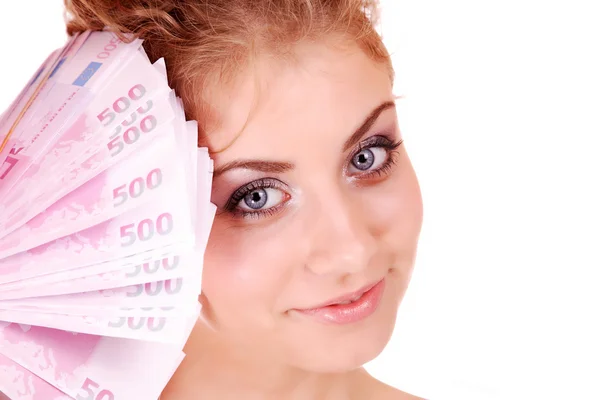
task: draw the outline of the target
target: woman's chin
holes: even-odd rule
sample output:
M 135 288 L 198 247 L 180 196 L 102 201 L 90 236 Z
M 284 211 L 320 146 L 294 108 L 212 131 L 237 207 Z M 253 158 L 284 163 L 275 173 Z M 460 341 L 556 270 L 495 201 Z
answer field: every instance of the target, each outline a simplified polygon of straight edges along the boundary
M 307 334 L 297 336 L 289 355 L 294 361 L 295 366 L 301 369 L 324 373 L 337 373 L 350 371 L 360 367 L 376 358 L 385 348 L 392 336 L 397 314 L 397 303 L 393 301 L 385 301 L 381 306 L 371 317 L 355 325 L 341 326 L 322 326 L 316 329 L 313 324 L 312 329 L 301 329 Z
M 296 366 L 302 369 L 322 373 L 341 373 L 357 369 L 376 358 L 385 348 L 392 333 L 382 333 L 369 339 L 356 340 L 356 341 L 343 340 L 338 343 L 334 343 L 323 346 L 315 346 L 311 349 L 306 349 L 296 356 Z

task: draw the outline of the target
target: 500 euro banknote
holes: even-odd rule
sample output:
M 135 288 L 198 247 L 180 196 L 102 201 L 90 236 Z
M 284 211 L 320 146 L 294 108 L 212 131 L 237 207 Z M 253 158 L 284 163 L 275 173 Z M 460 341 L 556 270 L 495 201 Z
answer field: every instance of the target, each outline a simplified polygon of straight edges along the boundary
M 195 242 L 195 235 L 191 222 L 189 209 L 186 199 L 172 199 L 172 201 L 158 204 L 152 203 L 127 212 L 103 223 L 15 255 L 0 261 L 0 283 L 7 283 L 42 275 L 57 271 L 70 269 L 120 258 L 176 243 L 185 243 L 192 247 Z
M 149 145 L 145 152 L 126 159 L 95 177 L 54 203 L 11 234 L 0 239 L 0 259 L 28 250 L 48 242 L 58 237 L 62 237 L 86 229 L 150 202 L 161 202 L 178 188 L 183 186 L 186 168 L 177 159 L 177 151 L 174 135 L 165 135 Z
M 27 113 L 27 117 L 21 120 L 4 151 L 0 155 L 0 159 L 4 158 L 3 169 L 0 179 L 0 200 L 9 191 L 36 159 L 42 155 L 59 140 L 63 131 L 74 123 L 84 110 L 90 106 L 94 109 L 99 107 L 93 101 L 97 88 L 108 79 L 116 75 L 111 74 L 125 55 L 132 53 L 125 51 L 132 46 L 139 48 L 141 42 L 123 43 L 112 34 L 95 32 L 82 35 L 70 42 L 54 67 L 50 76 Z
M 157 268 L 156 264 L 169 265 L 173 263 L 165 261 L 167 257 L 178 257 L 185 254 L 185 242 L 165 246 L 131 255 L 121 259 L 99 263 L 94 263 L 79 253 L 69 253 L 61 252 L 59 247 L 55 247 L 56 258 L 50 259 L 38 254 L 44 251 L 45 246 L 21 253 L 0 261 L 0 269 L 3 273 L 0 278 L 4 283 L 0 285 L 0 299 L 62 294 L 81 292 L 86 286 L 91 290 L 99 290 L 111 287 L 119 287 L 161 280 L 173 279 L 189 275 L 190 267 L 188 262 L 176 263 L 177 268 Z M 204 252 L 216 209 L 210 202 L 210 188 L 212 180 L 212 172 L 211 163 L 206 152 L 198 149 L 199 166 L 203 172 L 196 174 L 198 196 L 192 203 L 196 221 L 192 224 L 195 228 L 195 251 Z M 45 268 L 37 273 L 21 273 L 21 269 L 33 268 L 44 260 Z M 76 267 L 78 258 L 80 267 Z
M 78 33 L 71 37 L 63 47 L 55 50 L 45 59 L 19 94 L 0 118 L 0 140 L 4 141 L 8 139 L 8 145 L 0 154 L 0 159 L 5 156 L 12 147 L 12 140 L 17 139 L 20 133 L 14 133 L 12 137 L 8 137 L 11 128 L 15 128 L 15 123 L 20 122 L 27 126 L 34 124 L 43 114 L 38 112 L 38 107 L 44 103 L 40 100 L 51 89 L 56 78 L 54 72 L 70 57 L 76 52 L 89 36 L 90 32 L 83 33 Z
M 66 331 L 12 323 L 8 324 L 0 324 L 0 354 L 21 366 L 71 397 L 75 399 L 107 399 L 118 400 L 141 399 L 156 399 L 183 358 L 183 343 L 169 344 L 71 333 Z M 188 335 L 196 321 L 186 326 L 183 336 Z M 2 384 L 6 386 L 12 384 L 2 379 Z
M 77 400 L 156 399 L 185 355 L 181 351 L 199 317 L 203 257 L 216 207 L 210 203 L 213 167 L 207 149 L 198 149 L 198 124 L 186 120 L 182 102 L 168 86 L 164 59 L 151 63 L 137 39 L 126 43 L 110 32 L 84 32 L 71 39 L 64 48 L 52 53 L 9 109 L 0 117 L 1 134 L 19 120 L 0 156 L 0 286 L 0 332 L 0 369 L 14 378 L 7 381 L 0 377 L 0 390 L 23 399 L 60 399 L 64 395 Z M 23 114 L 19 111 L 22 106 L 30 107 Z
M 156 102 L 168 100 L 169 88 L 161 77 L 162 65 L 153 66 L 143 64 L 144 56 L 138 52 L 137 56 L 130 60 L 131 68 L 124 69 L 121 75 L 112 80 L 105 90 L 97 94 L 90 104 L 78 118 L 41 157 L 34 161 L 29 168 L 29 172 L 24 178 L 45 182 L 45 178 L 59 176 L 85 161 L 106 146 L 113 157 L 123 150 L 125 145 L 129 145 L 136 141 L 137 137 L 156 126 L 169 121 L 164 119 L 156 121 L 152 111 L 155 106 L 159 108 L 165 105 Z M 12 204 L 16 201 L 13 196 L 7 200 Z M 129 86 L 124 86 L 125 82 L 133 82 Z M 21 186 L 27 182 L 20 181 Z
M 199 312 L 199 304 L 191 303 L 177 310 L 170 308 L 157 309 L 160 315 L 153 314 L 149 312 L 144 315 L 103 315 L 99 314 L 81 315 L 27 311 L 0 310 L 0 321 L 9 321 L 14 323 L 32 325 L 80 333 L 109 337 L 124 338 L 165 343 L 181 343 L 188 339 L 185 335 L 186 329 L 190 322 L 196 320 Z
M 171 124 L 174 117 L 173 107 L 178 107 L 174 94 L 171 93 L 162 98 L 154 100 L 151 105 L 145 108 L 140 107 L 135 110 L 136 115 L 140 115 L 128 130 L 123 131 L 115 129 L 115 133 L 104 139 L 102 146 L 94 148 L 92 154 L 84 153 L 84 159 L 74 161 L 65 165 L 61 171 L 53 173 L 43 172 L 47 170 L 52 171 L 52 167 L 44 168 L 30 168 L 10 193 L 3 201 L 3 206 L 0 211 L 5 217 L 0 223 L 0 237 L 5 236 L 67 194 L 112 166 L 125 159 L 145 147 L 157 137 L 167 134 L 173 134 L 174 130 Z M 56 182 L 57 177 L 60 181 L 60 185 L 50 185 L 51 182 Z M 26 203 L 31 206 L 26 209 L 18 205 Z M 54 156 L 60 156 L 63 152 L 58 151 Z M 71 129 L 79 130 L 75 124 Z M 68 144 L 64 149 L 70 148 Z
M 72 398 L 66 394 L 23 367 L 16 362 L 1 354 L 0 355 L 0 376 L 4 377 L 0 381 L 0 400 L 72 400 Z

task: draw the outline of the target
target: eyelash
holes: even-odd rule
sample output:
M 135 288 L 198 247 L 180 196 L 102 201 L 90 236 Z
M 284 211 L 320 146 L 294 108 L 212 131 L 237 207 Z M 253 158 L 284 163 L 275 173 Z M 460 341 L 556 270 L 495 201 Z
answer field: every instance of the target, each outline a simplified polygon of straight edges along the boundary
M 273 178 L 262 178 L 248 183 L 237 189 L 231 196 L 225 205 L 224 210 L 236 217 L 247 219 L 257 219 L 274 215 L 285 205 L 291 196 L 286 193 L 286 199 L 276 206 L 266 209 L 261 209 L 254 211 L 249 211 L 241 210 L 237 208 L 240 202 L 243 201 L 244 197 L 255 190 L 272 188 L 284 191 L 286 185 L 282 182 Z M 387 154 L 387 158 L 381 166 L 375 170 L 364 173 L 359 173 L 354 175 L 356 180 L 379 178 L 388 174 L 396 163 L 397 149 L 403 142 L 403 138 L 395 142 L 386 136 L 380 135 L 371 137 L 360 144 L 347 161 L 347 163 L 351 163 L 353 158 L 359 153 L 365 149 L 378 148 L 382 148 L 386 150 Z
M 285 201 L 274 207 L 267 209 L 263 209 L 251 212 L 239 210 L 236 208 L 248 193 L 260 189 L 276 188 L 274 189 L 284 190 L 286 186 L 283 182 L 273 178 L 264 178 L 250 182 L 237 189 L 232 195 L 224 207 L 225 211 L 244 218 L 249 217 L 257 217 L 274 215 L 279 208 L 285 204 Z M 289 198 L 291 196 L 287 195 L 285 197 Z
M 387 154 L 387 158 L 383 164 L 383 165 L 376 169 L 362 174 L 358 174 L 360 180 L 365 179 L 370 179 L 387 175 L 396 163 L 398 154 L 396 150 L 403 142 L 403 138 L 395 142 L 386 136 L 378 135 L 369 138 L 361 143 L 356 151 L 353 152 L 347 162 L 352 162 L 352 158 L 357 154 L 366 149 L 377 148 L 382 148 L 386 150 Z

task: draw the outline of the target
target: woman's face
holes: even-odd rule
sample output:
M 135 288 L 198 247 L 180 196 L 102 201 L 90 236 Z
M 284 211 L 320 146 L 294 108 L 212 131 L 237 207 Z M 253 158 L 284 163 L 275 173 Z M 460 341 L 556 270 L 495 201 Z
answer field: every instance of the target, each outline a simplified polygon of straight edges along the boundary
M 355 368 L 372 359 L 382 351 L 392 334 L 398 307 L 410 280 L 422 222 L 422 201 L 418 183 L 399 131 L 387 67 L 372 62 L 359 48 L 349 51 L 315 44 L 299 46 L 293 63 L 276 63 L 265 58 L 258 61 L 253 71 L 239 80 L 235 93 L 214 97 L 213 105 L 221 124 L 207 134 L 211 150 L 227 149 L 214 154 L 215 170 L 212 200 L 218 209 L 205 258 L 202 299 L 207 317 L 223 340 L 273 362 L 315 371 L 341 371 Z M 370 287 L 374 287 L 354 302 L 328 307 L 320 306 L 355 299 Z

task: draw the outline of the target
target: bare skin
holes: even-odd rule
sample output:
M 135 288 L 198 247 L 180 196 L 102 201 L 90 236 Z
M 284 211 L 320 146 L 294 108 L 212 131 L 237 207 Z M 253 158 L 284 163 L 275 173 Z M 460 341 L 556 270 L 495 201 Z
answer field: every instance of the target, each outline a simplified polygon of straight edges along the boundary
M 209 149 L 223 150 L 213 154 L 216 171 L 239 160 L 279 162 L 286 168 L 235 168 L 215 175 L 212 200 L 219 208 L 205 257 L 202 288 L 203 315 L 185 347 L 187 356 L 163 393 L 162 400 L 228 399 L 261 400 L 316 400 L 419 399 L 375 380 L 361 367 L 384 350 L 393 332 L 397 311 L 411 278 L 422 221 L 422 201 L 418 182 L 400 135 L 388 69 L 372 61 L 359 48 L 340 48 L 315 43 L 299 46 L 295 62 L 287 64 L 259 58 L 251 72 L 240 76 L 235 93 L 214 91 L 210 98 L 219 122 L 207 135 Z M 386 284 L 380 301 L 370 314 L 352 323 L 330 323 L 300 312 L 382 279 Z M 359 169 L 355 161 L 360 153 L 372 159 L 368 168 Z M 255 197 L 232 196 L 251 182 Z M 253 208 L 248 200 L 268 198 L 264 206 Z M 261 190 L 264 179 L 274 183 Z M 385 145 L 368 144 L 383 138 Z
M 192 337 L 184 351 L 193 357 L 187 357 L 161 396 L 160 400 L 234 399 L 261 400 L 365 400 L 369 399 L 386 400 L 425 400 L 388 385 L 374 378 L 362 367 L 340 373 L 320 374 L 309 374 L 302 372 L 284 377 L 267 376 L 258 369 L 251 373 L 239 373 L 229 368 L 235 363 L 223 356 L 228 353 L 216 347 L 208 348 L 211 343 L 198 344 Z M 195 333 L 207 328 L 198 326 Z M 238 368 L 242 362 L 238 358 Z M 217 356 L 222 357 L 216 361 Z

